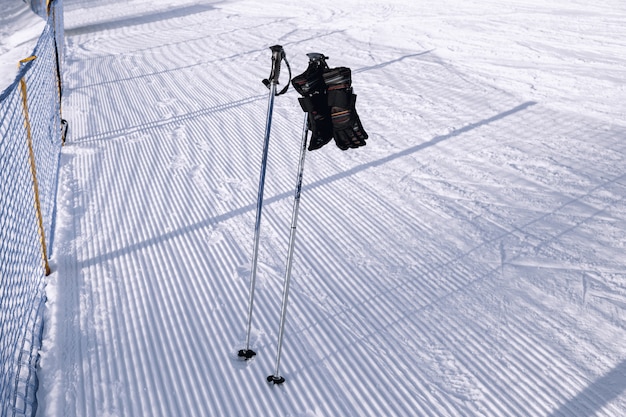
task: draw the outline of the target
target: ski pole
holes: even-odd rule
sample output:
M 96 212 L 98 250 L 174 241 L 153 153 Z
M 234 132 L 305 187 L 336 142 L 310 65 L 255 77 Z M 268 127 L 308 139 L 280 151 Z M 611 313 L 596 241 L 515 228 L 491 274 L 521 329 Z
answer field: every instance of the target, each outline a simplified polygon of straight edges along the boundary
M 276 362 L 274 374 L 267 377 L 267 381 L 276 384 L 282 384 L 286 379 L 279 374 L 279 369 L 286 316 L 289 292 L 293 254 L 295 243 L 296 231 L 302 185 L 308 133 L 308 113 L 305 113 L 299 164 L 298 170 L 292 214 L 292 218 L 288 252 L 287 256 L 281 313 L 279 328 Z
M 246 348 L 238 351 L 238 356 L 246 360 L 251 358 L 257 354 L 250 348 L 250 337 L 252 320 L 257 264 L 260 230 L 263 202 L 263 194 L 268 153 L 273 107 L 275 96 L 282 94 L 288 89 L 289 81 L 280 93 L 276 93 L 280 71 L 281 61 L 285 59 L 291 78 L 291 71 L 285 57 L 284 49 L 279 45 L 275 45 L 270 48 L 272 52 L 272 64 L 270 76 L 262 82 L 270 89 L 266 120 L 264 143 L 257 199 L 256 221 L 255 222 L 253 252 L 251 264 L 251 271 L 248 310 L 248 316 L 246 336 Z

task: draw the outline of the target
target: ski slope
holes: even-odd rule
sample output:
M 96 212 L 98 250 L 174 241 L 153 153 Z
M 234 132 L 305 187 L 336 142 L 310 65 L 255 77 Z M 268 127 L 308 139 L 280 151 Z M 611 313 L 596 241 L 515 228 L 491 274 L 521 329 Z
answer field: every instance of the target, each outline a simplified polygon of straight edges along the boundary
M 287 1 L 64 0 L 66 33 L 64 116 L 71 126 L 61 162 L 58 213 L 42 355 L 38 415 L 75 417 L 170 416 L 617 416 L 626 414 L 626 67 L 626 4 L 616 0 L 590 4 L 580 0 L 438 1 Z M 295 76 L 306 68 L 308 52 L 323 52 L 331 65 L 352 67 L 358 114 L 370 136 L 367 147 L 342 152 L 332 144 L 307 155 L 281 366 L 285 384 L 269 385 L 265 378 L 274 372 L 284 273 L 303 116 L 294 90 L 275 99 L 270 143 L 251 340 L 256 357 L 245 363 L 236 357 L 245 342 L 255 212 L 268 94 L 260 80 L 269 75 L 272 44 L 283 45 Z
M 28 5 L 21 1 L 9 0 L 0 0 L 0 91 L 4 91 L 14 80 L 17 74 L 18 62 L 32 54 L 38 39 L 42 32 L 45 26 L 45 20 L 32 12 Z

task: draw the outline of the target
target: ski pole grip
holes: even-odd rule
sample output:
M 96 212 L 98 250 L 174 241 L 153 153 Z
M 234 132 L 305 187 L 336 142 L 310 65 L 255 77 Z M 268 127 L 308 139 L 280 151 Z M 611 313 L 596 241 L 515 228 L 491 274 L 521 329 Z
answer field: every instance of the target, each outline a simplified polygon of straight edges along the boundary
M 325 63 L 325 60 L 329 58 L 328 57 L 321 53 L 308 53 L 306 54 L 310 61 L 311 62 L 320 62 Z
M 280 74 L 281 62 L 284 58 L 285 54 L 282 46 L 278 45 L 275 45 L 270 48 L 272 52 L 272 72 L 271 70 L 270 80 L 278 83 L 278 79 Z
M 281 62 L 284 58 L 284 51 L 282 45 L 275 45 L 270 47 L 272 54 L 272 66 L 270 76 L 262 82 L 269 88 L 271 83 L 278 84 L 278 79 L 280 74 L 280 70 Z

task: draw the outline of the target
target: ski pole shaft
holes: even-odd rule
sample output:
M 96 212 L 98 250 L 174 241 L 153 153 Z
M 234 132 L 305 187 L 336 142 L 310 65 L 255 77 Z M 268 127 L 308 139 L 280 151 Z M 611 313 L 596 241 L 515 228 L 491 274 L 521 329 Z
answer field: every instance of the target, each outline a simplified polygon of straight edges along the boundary
M 308 131 L 308 113 L 305 113 L 299 164 L 294 199 L 288 252 L 287 256 L 281 313 L 279 328 L 275 371 L 273 375 L 268 376 L 267 380 L 276 384 L 284 383 L 284 377 L 280 376 L 279 371 L 286 316 L 287 310 L 292 264 L 295 242 L 301 192 L 302 187 L 304 166 L 306 151 Z
M 253 255 L 252 254 L 250 284 L 248 318 L 246 336 L 246 347 L 245 352 L 240 351 L 240 356 L 252 357 L 255 353 L 250 350 L 250 339 L 255 289 L 260 231 L 263 203 L 263 196 L 269 145 L 269 138 L 271 127 L 271 121 L 273 109 L 273 105 L 276 89 L 276 84 L 272 83 L 270 89 L 265 132 L 264 144 L 258 190 L 257 199 L 256 216 L 254 232 Z
M 274 101 L 276 93 L 281 62 L 284 57 L 284 52 L 282 46 L 276 45 L 270 48 L 272 51 L 272 66 L 270 77 L 262 82 L 270 88 L 268 103 L 262 159 L 258 190 L 256 216 L 254 234 L 253 252 L 251 264 L 251 270 L 249 294 L 248 313 L 246 336 L 246 347 L 238 352 L 238 356 L 248 360 L 257 354 L 250 347 L 250 342 L 254 300 L 257 268 L 258 252 L 263 203 L 263 195 L 268 154 Z

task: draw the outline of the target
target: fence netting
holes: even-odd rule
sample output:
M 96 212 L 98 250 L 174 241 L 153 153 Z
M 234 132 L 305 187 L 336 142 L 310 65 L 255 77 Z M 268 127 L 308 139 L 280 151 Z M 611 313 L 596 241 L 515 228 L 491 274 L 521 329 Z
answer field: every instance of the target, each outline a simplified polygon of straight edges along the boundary
M 31 56 L 20 62 L 16 80 L 0 94 L 0 330 L 0 417 L 34 416 L 37 408 L 37 371 L 43 326 L 43 309 L 45 301 L 45 283 L 54 230 L 55 205 L 60 155 L 63 138 L 63 125 L 61 115 L 61 64 L 63 36 L 62 0 L 47 3 L 47 23 Z

